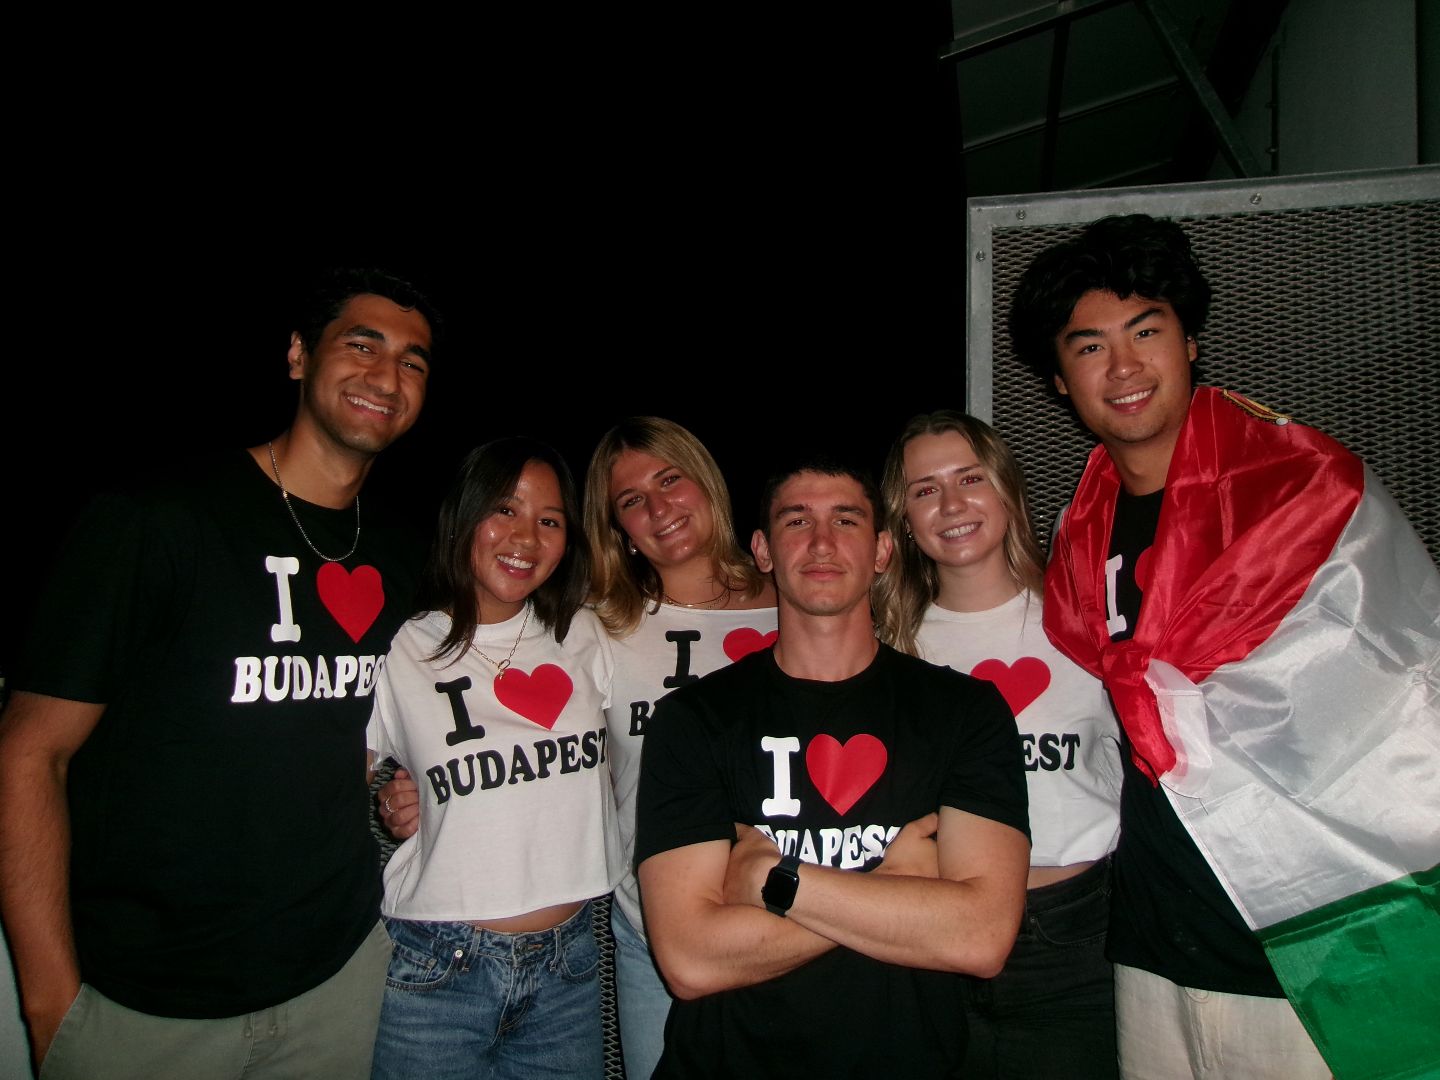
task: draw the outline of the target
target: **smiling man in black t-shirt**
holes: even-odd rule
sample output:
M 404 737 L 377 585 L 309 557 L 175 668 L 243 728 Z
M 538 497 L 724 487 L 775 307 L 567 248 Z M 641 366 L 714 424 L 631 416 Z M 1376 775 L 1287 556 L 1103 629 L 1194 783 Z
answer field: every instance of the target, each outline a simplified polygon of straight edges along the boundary
M 410 613 L 418 547 L 372 508 L 362 517 L 358 494 L 377 454 L 412 426 L 424 402 L 436 320 L 427 302 L 407 283 L 372 270 L 327 276 L 299 316 L 286 361 L 300 398 L 293 425 L 270 442 L 97 501 L 77 527 L 38 613 L 0 730 L 0 901 L 35 1060 L 48 1077 L 168 1078 L 298 1076 L 367 1078 L 390 944 L 378 919 L 378 855 L 367 830 L 364 737 L 372 687 L 394 631 Z
M 1013 717 L 993 685 L 898 654 L 875 640 L 868 593 L 892 553 L 890 537 L 877 520 L 874 486 L 839 465 L 817 463 L 779 474 L 767 487 L 753 548 L 761 570 L 774 573 L 780 602 L 777 644 L 666 697 L 647 729 L 638 804 L 637 862 L 647 929 L 662 972 L 675 995 L 658 1076 L 872 1076 L 883 1069 L 905 1077 L 949 1077 L 964 1053 L 963 973 L 988 977 L 999 970 L 1012 947 L 1023 904 L 1028 855 L 1025 781 Z

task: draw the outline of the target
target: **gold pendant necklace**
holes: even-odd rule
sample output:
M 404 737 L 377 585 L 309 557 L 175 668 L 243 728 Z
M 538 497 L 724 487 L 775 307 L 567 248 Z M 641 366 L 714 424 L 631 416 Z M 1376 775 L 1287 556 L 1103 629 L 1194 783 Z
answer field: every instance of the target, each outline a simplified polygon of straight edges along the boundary
M 505 660 L 497 661 L 487 655 L 475 645 L 473 639 L 470 643 L 470 648 L 498 669 L 493 681 L 497 682 L 501 680 L 509 667 L 527 626 L 531 610 L 531 606 L 527 601 L 525 613 L 519 633 Z

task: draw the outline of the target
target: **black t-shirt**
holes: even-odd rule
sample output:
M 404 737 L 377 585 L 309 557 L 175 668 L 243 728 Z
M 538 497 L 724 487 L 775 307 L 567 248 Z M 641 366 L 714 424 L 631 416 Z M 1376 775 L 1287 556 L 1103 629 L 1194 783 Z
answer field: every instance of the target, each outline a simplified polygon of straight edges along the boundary
M 82 516 L 39 610 L 15 684 L 21 690 L 107 706 L 98 724 L 69 767 L 72 916 L 83 979 L 110 998 L 139 1011 L 175 1017 L 225 1017 L 268 1007 L 312 988 L 338 971 L 375 923 L 379 898 L 377 851 L 368 829 L 364 736 L 374 680 L 394 632 L 410 612 L 420 549 L 414 538 L 385 526 L 383 512 L 366 505 L 358 550 L 341 564 L 324 563 L 307 548 L 272 482 L 247 454 L 237 454 L 163 488 L 101 498 Z M 355 539 L 355 509 L 332 510 L 291 499 L 312 541 L 325 553 L 344 553 Z
M 638 798 L 636 860 L 693 843 L 734 838 L 733 822 L 753 823 L 808 862 L 866 871 L 879 864 L 886 845 L 905 823 L 948 805 L 1028 831 L 1025 779 L 1014 718 L 994 685 L 881 647 L 873 663 L 858 675 L 834 684 L 786 677 L 767 649 L 665 697 L 647 728 Z M 940 1077 L 953 1074 L 967 1041 L 962 1006 L 964 976 L 893 966 L 840 947 L 775 980 L 672 1005 L 666 1032 L 666 1049 L 656 1076 L 809 1077 L 875 1076 Z
M 1134 763 L 1129 738 L 1122 738 L 1123 782 L 1121 800 L 1121 834 L 1113 862 L 1114 876 L 1107 954 L 1113 962 L 1149 971 L 1182 986 L 1238 994 L 1277 997 L 1284 996 L 1257 938 L 1243 920 L 1181 822 L 1161 786 L 1155 785 Z M 1148 584 L 1148 554 L 1155 538 L 1164 491 L 1137 497 L 1122 491 L 1118 497 L 1107 561 L 1107 611 L 1112 640 L 1129 639 L 1143 610 L 1143 593 Z

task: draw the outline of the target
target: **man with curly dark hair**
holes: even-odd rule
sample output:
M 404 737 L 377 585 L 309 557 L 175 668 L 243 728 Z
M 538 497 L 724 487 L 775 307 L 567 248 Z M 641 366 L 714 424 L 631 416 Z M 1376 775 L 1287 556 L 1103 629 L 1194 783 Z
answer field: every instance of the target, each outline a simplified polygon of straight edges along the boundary
M 1336 441 L 1231 392 L 1191 384 L 1211 294 L 1184 230 L 1172 222 L 1138 215 L 1104 219 L 1037 257 L 1017 287 L 1009 323 L 1018 354 L 1058 389 L 1099 442 L 1056 532 L 1046 583 L 1044 627 L 1060 650 L 1105 681 L 1124 730 L 1125 772 L 1108 952 L 1115 965 L 1121 1073 L 1134 1077 L 1242 1076 L 1417 1075 L 1416 1063 L 1438 1060 L 1431 959 L 1440 951 L 1440 925 L 1426 899 L 1440 855 L 1440 802 L 1426 745 L 1433 746 L 1440 660 L 1440 578 L 1418 537 L 1370 470 Z

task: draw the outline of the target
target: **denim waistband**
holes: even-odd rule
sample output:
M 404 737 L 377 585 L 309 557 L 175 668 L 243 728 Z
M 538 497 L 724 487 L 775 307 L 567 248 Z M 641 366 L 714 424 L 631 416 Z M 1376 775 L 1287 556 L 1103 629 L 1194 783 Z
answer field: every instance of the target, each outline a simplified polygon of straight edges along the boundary
M 1026 897 L 1026 909 L 1031 912 L 1042 911 L 1069 903 L 1102 890 L 1108 892 L 1111 855 L 1107 855 L 1077 875 L 1061 881 L 1027 890 Z
M 514 962 L 538 959 L 563 952 L 567 946 L 577 938 L 591 934 L 594 900 L 587 900 L 581 908 L 565 921 L 554 927 L 543 930 L 517 933 L 505 933 L 473 926 L 466 922 L 411 920 L 399 920 L 414 932 L 427 934 L 445 945 L 463 949 L 467 957 L 486 955 Z

